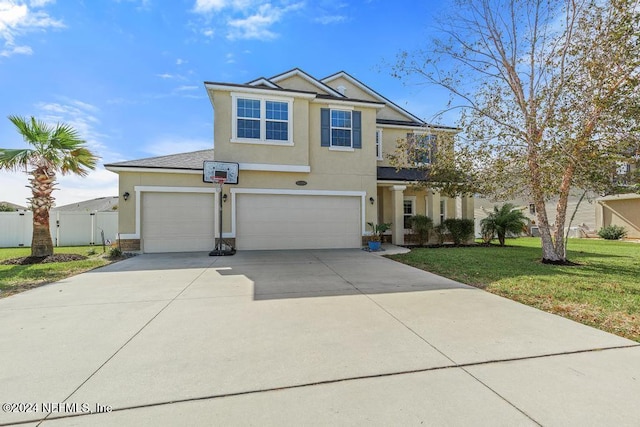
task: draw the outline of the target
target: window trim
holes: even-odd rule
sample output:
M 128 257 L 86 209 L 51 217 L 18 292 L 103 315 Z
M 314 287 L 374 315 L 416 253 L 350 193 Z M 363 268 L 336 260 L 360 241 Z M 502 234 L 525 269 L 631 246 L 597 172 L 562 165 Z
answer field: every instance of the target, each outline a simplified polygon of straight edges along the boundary
M 330 139 L 329 148 L 340 151 L 350 151 L 354 150 L 353 137 L 353 109 L 343 108 L 330 108 L 329 117 L 329 123 Z M 344 146 L 334 145 L 333 131 L 334 129 L 349 130 L 350 140 L 350 145 Z M 333 126 L 333 117 L 332 112 L 337 111 L 349 113 L 349 120 L 350 124 L 349 128 Z
M 416 131 L 412 132 L 412 137 L 416 138 L 413 143 L 418 144 L 417 137 L 424 138 L 434 138 L 434 143 L 437 147 L 438 141 L 438 134 L 431 132 L 417 132 Z M 429 160 L 428 162 L 414 161 L 412 159 L 412 163 L 417 166 L 431 165 L 433 162 L 434 153 L 431 149 L 431 141 L 429 141 L 428 146 L 429 151 L 428 154 Z
M 403 229 L 406 230 L 411 230 L 411 228 L 404 228 L 404 226 L 405 220 L 407 216 L 412 216 L 416 215 L 416 205 L 417 197 L 415 196 L 405 196 L 403 199 Z M 411 209 L 412 213 L 409 215 L 404 213 L 404 203 L 408 201 L 411 202 Z
M 293 135 L 293 98 L 272 96 L 261 96 L 257 94 L 250 94 L 231 92 L 232 101 L 231 105 L 232 109 L 231 143 L 257 144 L 262 145 L 294 146 Z M 260 103 L 260 139 L 248 138 L 241 138 L 237 136 L 238 129 L 238 120 L 237 107 L 238 99 L 258 100 Z M 278 140 L 266 139 L 266 125 L 267 121 L 284 123 L 284 120 L 267 120 L 266 115 L 266 105 L 267 101 L 280 102 L 287 103 L 288 106 L 287 111 L 287 132 L 288 140 Z
M 379 162 L 383 160 L 383 155 L 382 148 L 383 144 L 382 143 L 383 129 L 381 128 L 377 128 L 376 131 L 376 158 Z

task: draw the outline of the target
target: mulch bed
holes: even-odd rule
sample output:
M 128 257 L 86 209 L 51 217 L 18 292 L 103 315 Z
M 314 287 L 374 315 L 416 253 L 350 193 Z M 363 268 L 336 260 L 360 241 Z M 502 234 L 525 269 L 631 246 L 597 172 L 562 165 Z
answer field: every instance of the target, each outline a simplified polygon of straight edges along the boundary
M 54 255 L 42 257 L 34 257 L 30 256 L 26 257 L 15 258 L 2 261 L 0 264 L 5 265 L 24 265 L 39 264 L 61 262 L 67 262 L 74 261 L 85 260 L 88 258 L 82 255 L 76 254 L 54 254 Z

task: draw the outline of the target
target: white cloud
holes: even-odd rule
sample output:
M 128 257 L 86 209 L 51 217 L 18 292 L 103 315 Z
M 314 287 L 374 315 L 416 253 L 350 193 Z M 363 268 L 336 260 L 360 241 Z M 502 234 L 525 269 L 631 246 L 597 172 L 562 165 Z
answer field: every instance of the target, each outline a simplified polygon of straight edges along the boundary
M 229 2 L 225 0 L 196 0 L 196 3 L 194 7 L 194 11 L 200 13 L 207 13 L 220 10 L 226 6 Z
M 179 87 L 174 90 L 176 91 L 191 91 L 201 89 L 197 86 L 193 85 L 182 85 L 184 86 L 179 86 Z
M 314 21 L 324 25 L 344 22 L 347 20 L 346 16 L 340 15 L 325 15 L 314 19 Z
M 187 62 L 187 61 L 180 58 L 179 58 L 177 59 L 176 60 L 176 65 L 180 66 L 180 65 L 188 63 Z
M 196 0 L 193 11 L 202 15 L 207 26 L 199 30 L 203 35 L 210 38 L 214 36 L 215 32 L 209 25 L 212 18 L 217 17 L 220 24 L 227 27 L 227 38 L 231 40 L 238 39 L 257 39 L 268 40 L 276 38 L 278 34 L 271 28 L 277 23 L 288 13 L 300 9 L 304 6 L 303 2 L 288 4 L 288 0 L 275 0 L 271 2 L 261 2 L 257 0 Z
M 270 27 L 281 20 L 284 14 L 300 9 L 304 5 L 300 2 L 283 7 L 275 7 L 268 3 L 260 6 L 257 12 L 243 19 L 235 19 L 228 22 L 230 29 L 227 38 L 231 40 L 238 39 L 254 39 L 267 40 L 276 38 L 277 34 L 270 29 Z
M 236 62 L 233 53 L 227 53 L 226 56 L 226 61 L 224 61 L 228 64 L 232 64 Z
M 143 150 L 153 156 L 158 156 L 195 151 L 213 148 L 213 141 L 200 139 L 179 137 L 166 136 L 150 144 L 147 144 Z
M 38 9 L 52 2 L 51 0 L 33 0 L 28 4 L 21 0 L 0 0 L 0 41 L 4 41 L 4 45 L 0 52 L 0 56 L 8 57 L 17 54 L 25 54 L 29 55 L 33 53 L 32 47 L 25 45 L 18 45 L 15 39 L 36 30 L 45 30 L 48 28 L 65 28 L 64 23 L 49 16 L 44 10 Z

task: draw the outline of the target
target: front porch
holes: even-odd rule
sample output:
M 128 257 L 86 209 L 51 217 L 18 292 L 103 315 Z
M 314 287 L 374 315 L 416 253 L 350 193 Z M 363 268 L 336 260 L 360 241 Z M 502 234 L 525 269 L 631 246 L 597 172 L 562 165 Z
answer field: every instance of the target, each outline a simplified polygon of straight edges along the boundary
M 432 219 L 434 226 L 440 225 L 445 219 L 452 218 L 474 219 L 474 202 L 473 197 L 466 196 L 452 197 L 443 196 L 438 192 L 415 182 L 405 182 L 401 181 L 393 182 L 379 180 L 377 186 L 377 213 L 378 223 L 391 223 L 390 242 L 395 245 L 403 245 L 408 242 L 411 232 L 410 217 L 417 215 L 425 215 Z M 432 234 L 431 239 L 435 242 L 436 237 Z

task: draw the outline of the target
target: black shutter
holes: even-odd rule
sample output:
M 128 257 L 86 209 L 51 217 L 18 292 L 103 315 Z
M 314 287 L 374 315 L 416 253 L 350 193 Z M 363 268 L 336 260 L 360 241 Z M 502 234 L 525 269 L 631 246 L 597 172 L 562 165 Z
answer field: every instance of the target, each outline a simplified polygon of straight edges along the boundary
M 353 125 L 352 129 L 353 135 L 352 134 L 353 140 L 353 148 L 360 149 L 362 148 L 362 142 L 361 119 L 361 111 L 352 111 L 352 125 Z
M 330 145 L 331 134 L 330 131 L 330 110 L 322 107 L 321 112 L 321 147 L 329 147 Z

